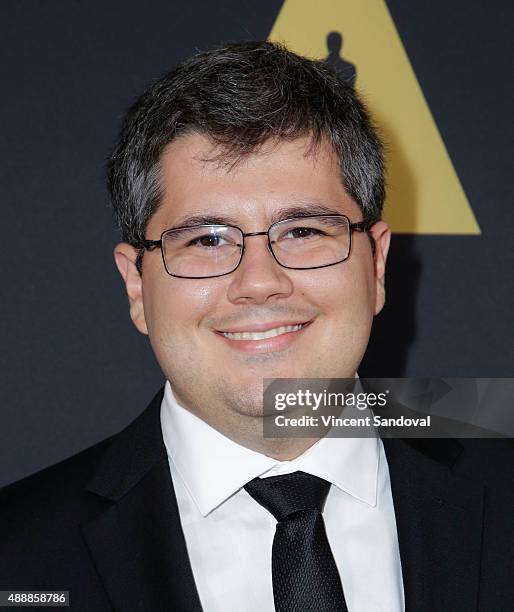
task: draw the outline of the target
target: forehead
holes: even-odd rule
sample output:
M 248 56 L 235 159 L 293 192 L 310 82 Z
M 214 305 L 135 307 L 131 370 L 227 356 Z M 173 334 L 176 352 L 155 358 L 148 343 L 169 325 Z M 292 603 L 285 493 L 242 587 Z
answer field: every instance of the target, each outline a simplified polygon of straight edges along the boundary
M 208 214 L 226 216 L 242 223 L 250 219 L 269 222 L 278 208 L 293 207 L 312 208 L 312 214 L 316 214 L 324 205 L 335 212 L 347 214 L 354 219 L 359 212 L 359 208 L 346 192 L 341 179 L 339 161 L 330 145 L 323 141 L 313 149 L 311 138 L 306 137 L 288 141 L 268 142 L 259 150 L 236 161 L 220 159 L 220 152 L 209 137 L 195 133 L 178 138 L 167 147 L 161 158 L 161 173 L 163 189 L 162 203 L 155 215 L 155 221 L 170 225 L 194 215 L 199 216 Z

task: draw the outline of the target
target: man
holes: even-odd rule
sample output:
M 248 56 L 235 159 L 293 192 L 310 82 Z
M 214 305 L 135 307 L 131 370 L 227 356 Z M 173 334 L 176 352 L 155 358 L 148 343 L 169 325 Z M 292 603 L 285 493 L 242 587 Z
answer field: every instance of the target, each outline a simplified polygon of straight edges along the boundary
M 366 348 L 373 318 L 385 304 L 384 278 L 391 231 L 381 219 L 384 194 L 381 145 L 355 92 L 325 65 L 302 58 L 272 43 L 239 43 L 195 55 L 151 87 L 129 110 L 109 166 L 109 186 L 124 241 L 115 248 L 115 260 L 126 287 L 132 322 L 149 339 L 167 381 L 145 412 L 123 432 L 64 462 L 5 489 L 0 500 L 2 520 L 0 583 L 1 589 L 69 590 L 72 607 L 78 610 L 348 610 L 352 611 L 507 610 L 514 605 L 511 570 L 514 529 L 506 508 L 512 508 L 512 446 L 502 441 L 417 440 L 268 438 L 263 437 L 263 378 L 354 378 Z

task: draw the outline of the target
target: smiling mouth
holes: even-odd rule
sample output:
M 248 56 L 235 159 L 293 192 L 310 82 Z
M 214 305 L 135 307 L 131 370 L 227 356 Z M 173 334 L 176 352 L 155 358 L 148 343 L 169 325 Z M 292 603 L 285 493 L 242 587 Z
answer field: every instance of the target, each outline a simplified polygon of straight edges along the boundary
M 229 340 L 263 340 L 272 338 L 284 334 L 299 331 L 311 323 L 311 321 L 299 324 L 282 326 L 263 331 L 255 332 L 246 331 L 244 332 L 218 332 Z

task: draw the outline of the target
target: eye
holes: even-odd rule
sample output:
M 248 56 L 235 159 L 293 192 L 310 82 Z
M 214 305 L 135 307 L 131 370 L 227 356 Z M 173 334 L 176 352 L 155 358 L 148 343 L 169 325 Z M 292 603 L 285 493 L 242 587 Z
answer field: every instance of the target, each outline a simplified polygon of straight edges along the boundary
M 226 241 L 223 237 L 217 234 L 205 234 L 207 235 L 200 236 L 190 240 L 185 246 L 196 246 L 204 248 L 216 248 L 222 246 Z
M 322 230 L 316 228 L 308 227 L 296 227 L 287 231 L 281 238 L 282 239 L 292 238 L 293 239 L 307 239 L 316 237 L 326 235 Z

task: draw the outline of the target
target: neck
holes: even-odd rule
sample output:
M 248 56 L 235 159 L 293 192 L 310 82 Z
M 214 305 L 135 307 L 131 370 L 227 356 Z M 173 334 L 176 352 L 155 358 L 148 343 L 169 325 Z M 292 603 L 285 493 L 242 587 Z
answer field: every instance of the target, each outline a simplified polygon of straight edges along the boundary
M 252 450 L 280 461 L 286 461 L 294 459 L 299 456 L 323 437 L 328 429 L 321 430 L 315 427 L 310 433 L 313 435 L 297 437 L 290 427 L 282 429 L 273 424 L 271 415 L 267 417 L 242 415 L 231 413 L 225 413 L 223 419 L 206 421 L 221 433 L 235 442 Z M 283 437 L 272 437 L 280 434 Z
M 272 437 L 266 435 L 267 431 L 276 434 L 278 429 L 270 422 L 266 424 L 266 419 L 271 417 L 264 417 L 260 414 L 242 414 L 229 409 L 224 404 L 215 408 L 212 402 L 202 402 L 198 404 L 184 400 L 174 387 L 174 395 L 179 404 L 222 434 L 236 443 L 249 449 L 280 461 L 288 461 L 296 458 L 318 441 L 327 432 L 314 428 L 312 437 L 296 437 L 283 432 L 285 437 Z
M 316 443 L 321 438 L 262 438 L 262 423 L 260 429 L 261 433 L 260 436 L 240 436 L 236 437 L 231 435 L 231 432 L 220 432 L 239 444 L 254 451 L 280 461 L 289 461 L 295 459 Z

